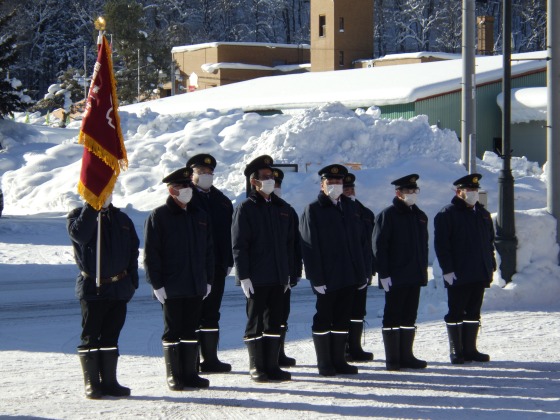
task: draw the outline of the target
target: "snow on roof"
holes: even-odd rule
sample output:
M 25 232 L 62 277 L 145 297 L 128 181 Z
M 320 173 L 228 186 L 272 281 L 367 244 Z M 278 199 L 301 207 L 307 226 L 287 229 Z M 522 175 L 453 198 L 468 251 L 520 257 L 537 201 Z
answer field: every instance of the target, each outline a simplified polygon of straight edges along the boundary
M 422 52 L 417 52 L 394 54 L 389 54 L 372 61 L 374 61 L 398 60 L 402 59 L 425 58 L 430 57 L 443 59 L 447 60 L 458 59 L 462 58 L 462 54 L 452 53 L 434 52 L 420 51 Z
M 276 109 L 281 110 L 310 108 L 330 102 L 337 101 L 352 109 L 379 106 L 410 103 L 425 98 L 460 90 L 462 77 L 462 60 L 448 60 L 435 62 L 393 66 L 385 66 L 348 70 L 306 73 L 263 77 L 138 104 L 128 105 L 122 109 L 131 112 L 138 112 L 144 108 L 149 108 L 155 112 L 175 114 L 182 113 L 198 113 L 211 109 L 222 111 L 241 109 L 246 112 Z M 503 75 L 503 56 L 485 56 L 476 58 L 476 83 L 481 84 L 500 81 Z M 546 70 L 546 51 L 515 54 L 514 58 L 526 60 L 512 62 L 511 71 L 512 76 Z
M 531 121 L 547 121 L 547 87 L 534 87 L 532 88 L 519 88 L 511 90 L 511 123 L 527 123 Z M 503 95 L 501 92 L 497 97 L 497 102 L 501 109 L 503 109 Z
M 282 48 L 294 48 L 309 49 L 311 45 L 307 44 L 288 44 L 272 43 L 250 42 L 212 42 L 210 43 L 205 43 L 173 47 L 171 51 L 173 53 L 192 51 L 209 48 L 216 48 L 222 45 L 254 47 Z
M 287 72 L 294 71 L 299 69 L 310 68 L 310 63 L 285 65 L 271 66 L 230 62 L 221 62 L 219 63 L 206 63 L 201 66 L 202 70 L 207 73 L 213 73 L 220 69 L 236 69 L 251 70 L 274 71 L 280 71 Z

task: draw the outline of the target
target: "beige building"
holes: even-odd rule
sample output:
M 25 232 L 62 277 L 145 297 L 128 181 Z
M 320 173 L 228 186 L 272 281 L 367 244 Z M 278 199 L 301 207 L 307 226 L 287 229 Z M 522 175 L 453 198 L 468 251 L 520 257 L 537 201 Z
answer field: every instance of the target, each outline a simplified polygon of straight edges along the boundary
M 172 56 L 177 67 L 175 73 L 176 86 L 175 93 L 181 93 L 229 84 L 261 77 L 282 74 L 290 74 L 308 71 L 310 58 L 310 47 L 306 44 L 293 45 L 289 44 L 254 43 L 215 42 L 177 47 L 172 48 Z
M 312 0 L 310 16 L 311 67 L 311 71 L 328 71 L 349 69 L 354 68 L 354 61 L 373 58 L 373 34 L 374 20 L 373 0 Z

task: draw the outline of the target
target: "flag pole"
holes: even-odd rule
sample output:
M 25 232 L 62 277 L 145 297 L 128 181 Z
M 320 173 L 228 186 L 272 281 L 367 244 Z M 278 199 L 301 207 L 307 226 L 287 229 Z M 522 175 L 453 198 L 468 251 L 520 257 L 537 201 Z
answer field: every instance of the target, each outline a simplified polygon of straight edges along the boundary
M 102 232 L 101 211 L 100 211 L 97 218 L 98 220 L 97 233 L 96 256 L 96 290 L 98 296 L 100 294 L 101 282 L 101 234 Z M 105 27 L 105 22 L 103 18 L 99 17 L 96 22 L 95 26 L 99 29 L 97 43 L 98 47 L 103 44 L 103 35 Z

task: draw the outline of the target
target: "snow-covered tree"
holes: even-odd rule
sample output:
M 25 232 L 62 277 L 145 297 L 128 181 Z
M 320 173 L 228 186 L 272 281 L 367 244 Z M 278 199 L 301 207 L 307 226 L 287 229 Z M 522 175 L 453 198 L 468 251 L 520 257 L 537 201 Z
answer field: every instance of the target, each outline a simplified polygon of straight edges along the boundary
M 10 78 L 10 67 L 16 60 L 18 51 L 17 47 L 15 34 L 6 31 L 7 23 L 15 16 L 15 10 L 3 15 L 0 13 L 0 118 L 22 109 L 23 105 L 22 97 L 20 92 L 21 84 L 18 80 Z M 3 5 L 7 2 L 0 0 L 0 5 Z

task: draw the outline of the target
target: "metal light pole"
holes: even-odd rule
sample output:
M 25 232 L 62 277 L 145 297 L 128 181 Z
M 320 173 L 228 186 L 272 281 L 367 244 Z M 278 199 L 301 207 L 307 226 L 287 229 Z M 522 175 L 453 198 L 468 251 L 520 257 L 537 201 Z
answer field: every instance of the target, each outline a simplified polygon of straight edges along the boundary
M 548 181 L 547 190 L 547 209 L 556 219 L 556 239 L 558 244 L 560 244 L 560 227 L 559 223 L 560 215 L 560 131 L 554 123 L 558 121 L 560 109 L 560 95 L 557 90 L 560 89 L 560 42 L 559 38 L 560 34 L 558 24 L 560 17 L 560 6 L 557 0 L 548 0 L 547 5 L 547 55 L 548 59 L 547 66 L 547 101 L 548 105 L 547 114 L 547 177 Z
M 475 98 L 474 94 L 475 78 L 475 0 L 463 0 L 462 13 L 462 27 L 463 31 L 462 38 L 462 104 L 461 127 L 461 163 L 469 170 L 469 174 L 477 170 L 472 167 L 472 161 L 476 161 L 476 150 L 474 146 L 476 131 L 474 115 L 475 111 Z
M 137 49 L 137 59 L 138 63 L 137 70 L 137 101 L 139 104 L 140 100 L 140 49 Z
M 514 181 L 511 169 L 511 149 L 510 140 L 511 106 L 511 31 L 512 23 L 511 0 L 503 0 L 503 77 L 502 84 L 503 102 L 502 125 L 502 152 L 503 166 L 498 179 L 499 186 L 497 219 L 496 224 L 496 238 L 495 245 L 501 257 L 501 263 L 500 268 L 503 279 L 509 283 L 516 272 L 516 257 L 517 239 L 515 235 L 514 196 Z

